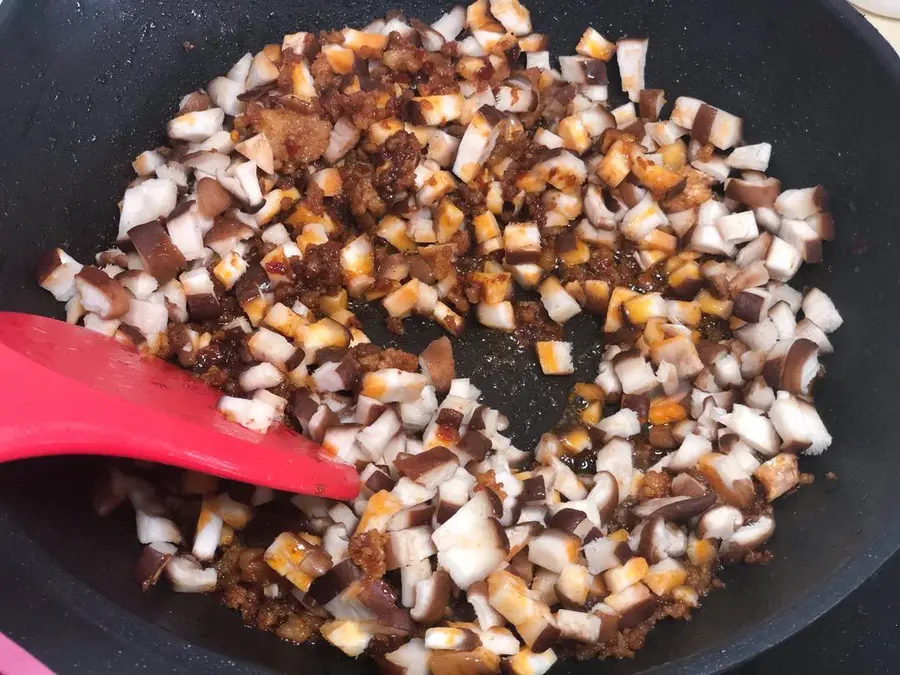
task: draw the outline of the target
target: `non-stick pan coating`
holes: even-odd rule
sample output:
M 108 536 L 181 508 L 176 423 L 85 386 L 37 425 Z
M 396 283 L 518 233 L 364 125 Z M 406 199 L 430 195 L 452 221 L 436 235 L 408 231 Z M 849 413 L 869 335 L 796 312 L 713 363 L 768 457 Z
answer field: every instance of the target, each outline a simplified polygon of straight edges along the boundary
M 632 662 L 603 664 L 603 673 L 709 672 L 743 660 L 810 622 L 867 577 L 900 544 L 898 422 L 897 297 L 900 272 L 895 246 L 900 201 L 896 115 L 900 105 L 900 66 L 894 53 L 852 9 L 836 0 L 643 1 L 615 0 L 593 3 L 528 0 L 536 28 L 551 35 L 555 53 L 569 53 L 588 22 L 608 36 L 649 35 L 648 85 L 701 98 L 746 118 L 747 140 L 774 143 L 773 173 L 789 188 L 824 183 L 830 192 L 840 239 L 826 248 L 826 263 L 806 272 L 800 283 L 819 285 L 834 298 L 845 319 L 817 404 L 836 441 L 825 457 L 805 462 L 817 482 L 779 503 L 771 565 L 727 571 L 727 590 L 712 593 L 691 623 L 665 622 Z M 59 243 L 82 261 L 114 239 L 117 202 L 129 177 L 129 162 L 139 151 L 155 145 L 180 96 L 226 70 L 239 56 L 289 32 L 364 23 L 397 6 L 429 21 L 450 7 L 421 1 L 293 2 L 3 0 L 0 15 L 0 308 L 53 314 L 61 309 L 34 284 L 31 269 L 38 251 Z M 143 595 L 129 577 L 138 548 L 127 513 L 101 521 L 88 509 L 85 462 L 54 461 L 3 467 L 0 478 L 0 629 L 21 641 L 59 672 L 250 672 L 259 667 L 285 672 L 358 673 L 370 668 L 327 649 L 296 647 L 242 626 L 238 614 L 219 607 L 214 597 L 176 596 L 163 586 Z M 488 374 L 498 377 L 486 396 L 509 414 L 523 448 L 556 418 L 568 381 L 538 382 L 531 355 L 520 355 L 504 340 L 467 335 L 456 348 L 461 369 L 482 387 Z M 589 320 L 573 331 L 582 377 L 595 371 L 600 334 Z M 598 668 L 596 663 L 565 663 L 552 672 L 586 674 Z M 15 395 L 15 382 L 3 382 L 0 397 Z M 415 347 L 425 340 L 424 330 L 409 338 Z M 838 474 L 836 483 L 823 479 L 828 470 Z

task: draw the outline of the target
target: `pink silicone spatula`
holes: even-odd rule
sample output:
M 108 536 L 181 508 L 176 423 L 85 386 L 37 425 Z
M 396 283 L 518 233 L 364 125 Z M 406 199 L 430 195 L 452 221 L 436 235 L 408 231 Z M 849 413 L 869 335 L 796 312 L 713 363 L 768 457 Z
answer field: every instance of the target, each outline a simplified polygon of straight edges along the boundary
M 156 358 L 144 357 L 108 337 L 55 320 L 32 315 L 0 312 L 0 375 L 3 381 L 0 393 L 0 462 L 23 458 L 70 454 L 119 456 L 164 463 L 277 489 L 349 500 L 358 493 L 359 481 L 355 468 L 328 458 L 317 444 L 278 424 L 263 436 L 226 419 L 215 409 L 221 394 L 180 369 Z

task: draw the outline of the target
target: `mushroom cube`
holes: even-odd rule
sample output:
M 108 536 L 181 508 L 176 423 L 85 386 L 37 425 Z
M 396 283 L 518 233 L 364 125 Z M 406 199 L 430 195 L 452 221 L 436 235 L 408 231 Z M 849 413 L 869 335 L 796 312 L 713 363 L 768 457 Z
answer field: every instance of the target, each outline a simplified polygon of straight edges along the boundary
M 558 341 L 538 341 L 536 345 L 539 361 L 542 370 L 545 375 L 564 375 L 574 373 L 574 366 L 571 353 L 572 347 L 571 343 Z

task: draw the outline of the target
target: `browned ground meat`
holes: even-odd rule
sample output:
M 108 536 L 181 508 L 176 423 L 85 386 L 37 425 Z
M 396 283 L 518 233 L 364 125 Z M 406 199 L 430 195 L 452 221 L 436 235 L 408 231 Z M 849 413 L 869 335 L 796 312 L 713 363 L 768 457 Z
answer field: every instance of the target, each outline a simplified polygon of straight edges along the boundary
M 417 48 L 398 33 L 394 32 L 390 35 L 386 49 L 382 57 L 382 62 L 388 69 L 412 74 L 418 72 L 422 67 L 425 51 Z
M 317 91 L 321 92 L 327 89 L 335 86 L 339 83 L 340 77 L 334 73 L 324 53 L 318 52 L 310 66 L 310 72 L 313 78 Z
M 400 110 L 400 100 L 396 97 L 391 97 L 385 103 L 383 93 L 379 91 L 359 91 L 349 94 L 345 94 L 334 88 L 329 88 L 323 92 L 319 102 L 324 112 L 333 122 L 342 117 L 350 117 L 356 127 L 363 130 L 367 129 L 374 123 L 383 119 L 397 115 Z
M 386 558 L 385 547 L 387 543 L 386 535 L 376 530 L 370 530 L 365 532 L 354 534 L 350 539 L 348 552 L 350 558 L 362 571 L 366 578 L 377 579 L 383 577 L 386 571 Z
M 275 631 L 280 638 L 299 643 L 304 642 L 317 634 L 319 628 L 322 624 L 323 620 L 308 613 L 302 613 L 298 614 L 291 614 L 286 619 Z
M 521 131 L 517 131 L 508 136 L 501 137 L 498 142 L 486 165 L 492 168 L 507 160 L 511 160 L 504 173 L 502 181 L 504 198 L 511 201 L 518 193 L 520 189 L 514 184 L 521 173 L 529 170 L 536 164 L 559 154 L 559 150 L 551 149 L 534 142 L 528 135 Z
M 418 83 L 417 88 L 419 95 L 426 96 L 454 93 L 460 90 L 455 77 L 455 69 L 450 60 L 441 53 L 433 52 L 425 52 L 423 60 L 423 64 L 416 76 Z
M 327 147 L 332 126 L 330 122 L 322 116 L 314 114 L 305 114 L 289 108 L 253 108 L 253 113 L 249 107 L 248 112 L 257 130 L 265 135 L 272 147 L 276 169 L 312 162 L 320 158 Z
M 280 636 L 300 642 L 308 638 L 321 624 L 321 620 L 307 613 L 289 591 L 283 579 L 266 564 L 263 558 L 264 550 L 260 548 L 247 548 L 235 543 L 225 549 L 220 559 L 214 564 L 218 572 L 223 604 L 240 612 L 245 623 L 263 630 L 275 631 Z M 263 590 L 272 583 L 282 588 L 279 598 L 267 598 Z M 305 627 L 305 634 L 301 629 Z
M 644 293 L 665 290 L 667 282 L 662 269 L 658 266 L 646 270 L 642 270 L 635 256 L 636 249 L 633 244 L 625 243 L 617 251 L 604 246 L 598 246 L 592 249 L 590 259 L 584 265 L 564 266 L 562 270 L 563 281 L 583 281 L 589 279 L 606 281 L 612 288 L 622 286 Z
M 415 170 L 419 162 L 419 158 L 422 147 L 415 135 L 404 131 L 399 131 L 388 138 L 383 145 L 379 154 L 380 162 L 377 167 L 373 179 L 373 184 L 383 199 L 389 203 L 393 203 L 413 189 L 415 185 Z
M 645 501 L 656 498 L 666 497 L 670 496 L 671 484 L 671 479 L 668 473 L 661 471 L 654 471 L 646 474 L 642 482 L 638 497 L 640 501 Z
M 337 241 L 330 241 L 323 244 L 310 246 L 306 250 L 304 256 L 295 268 L 295 272 L 307 287 L 319 289 L 325 292 L 332 292 L 340 286 L 342 280 L 340 260 L 341 243 Z
M 436 279 L 440 280 L 445 278 L 454 271 L 453 254 L 453 246 L 440 245 L 420 249 L 419 253 L 422 257 L 429 265 Z
M 562 326 L 551 320 L 549 316 L 541 303 L 533 301 L 522 301 L 514 303 L 516 323 L 516 335 L 523 344 L 531 344 L 537 341 L 563 340 L 563 330 Z
M 373 184 L 374 168 L 371 163 L 350 158 L 341 169 L 341 174 L 343 182 L 343 188 L 349 199 L 351 210 L 354 216 L 361 216 L 367 214 L 371 214 L 377 218 L 385 214 L 387 206 Z
M 350 353 L 358 362 L 363 372 L 371 372 L 385 368 L 395 368 L 409 372 L 416 372 L 419 368 L 417 355 L 393 348 L 383 349 L 374 344 L 364 343 L 351 348 Z
M 456 190 L 450 196 L 454 203 L 470 217 L 477 216 L 485 211 L 485 198 L 483 192 L 477 189 L 474 189 L 463 183 L 458 186 Z
M 471 247 L 471 235 L 469 229 L 464 227 L 459 230 L 451 237 L 449 242 L 453 248 L 454 254 L 460 257 L 464 256 L 468 252 Z
M 320 215 L 324 214 L 324 200 L 325 198 L 323 190 L 314 182 L 311 180 L 306 183 L 304 196 L 299 205 L 316 215 Z

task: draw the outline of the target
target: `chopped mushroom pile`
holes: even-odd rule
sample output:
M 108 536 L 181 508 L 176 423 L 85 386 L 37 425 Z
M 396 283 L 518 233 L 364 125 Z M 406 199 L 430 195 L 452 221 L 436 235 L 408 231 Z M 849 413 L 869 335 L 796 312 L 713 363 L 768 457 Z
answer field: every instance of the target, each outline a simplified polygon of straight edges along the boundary
M 811 398 L 841 316 L 825 292 L 788 286 L 803 262 L 818 264 L 835 231 L 822 186 L 788 190 L 768 174 L 771 144 L 743 145 L 743 119 L 695 98 L 678 97 L 665 120 L 666 92 L 645 86 L 647 38 L 608 39 L 590 27 L 554 70 L 546 36 L 533 32 L 529 11 L 516 0 L 479 0 L 455 7 L 431 25 L 394 13 L 361 29 L 287 35 L 185 97 L 168 127 L 170 146 L 142 152 L 121 203 L 117 245 L 86 266 L 56 248 L 38 262 L 38 282 L 66 305 L 67 320 L 177 363 L 223 391 L 221 414 L 262 434 L 274 424 L 288 424 L 360 470 L 363 489 L 347 504 L 135 466 L 111 469 L 95 500 L 103 514 L 130 500 L 143 545 L 136 576 L 146 590 L 164 574 L 177 592 L 219 591 L 245 621 L 299 643 L 318 634 L 351 657 L 369 652 L 390 675 L 485 673 L 544 674 L 559 657 L 631 656 L 657 619 L 687 617 L 713 585 L 718 564 L 766 561 L 775 524 L 771 502 L 811 479 L 798 467 L 798 454 L 821 454 L 832 442 Z M 512 445 L 516 421 L 479 402 L 480 390 L 459 372 L 450 338 L 440 338 L 419 355 L 372 345 L 350 302 L 380 301 L 390 330 L 401 335 L 411 314 L 432 319 L 457 339 L 471 320 L 530 344 L 546 376 L 573 373 L 573 353 L 563 325 L 582 311 L 598 317 L 598 338 L 606 344 L 595 382 L 576 384 L 561 422 L 531 452 Z M 614 107 L 606 68 L 616 60 L 626 101 Z

